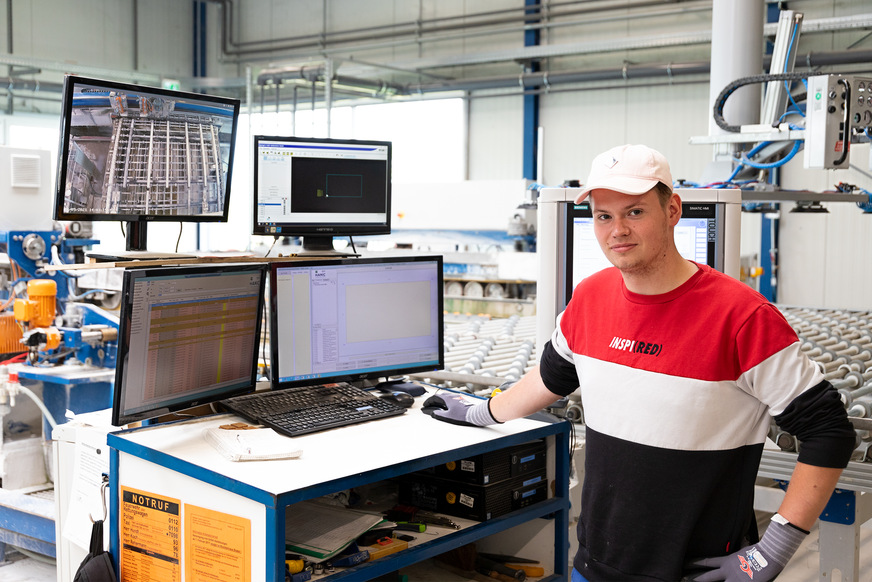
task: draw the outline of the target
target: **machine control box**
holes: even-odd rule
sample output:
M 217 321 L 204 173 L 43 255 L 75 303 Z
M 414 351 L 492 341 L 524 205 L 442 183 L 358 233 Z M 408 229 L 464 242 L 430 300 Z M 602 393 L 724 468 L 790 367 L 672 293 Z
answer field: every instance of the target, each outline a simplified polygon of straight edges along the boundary
M 808 86 L 806 116 L 806 133 L 804 151 L 804 167 L 808 169 L 848 169 L 850 160 L 850 143 L 863 133 L 872 131 L 872 76 L 842 75 L 821 75 L 808 78 Z

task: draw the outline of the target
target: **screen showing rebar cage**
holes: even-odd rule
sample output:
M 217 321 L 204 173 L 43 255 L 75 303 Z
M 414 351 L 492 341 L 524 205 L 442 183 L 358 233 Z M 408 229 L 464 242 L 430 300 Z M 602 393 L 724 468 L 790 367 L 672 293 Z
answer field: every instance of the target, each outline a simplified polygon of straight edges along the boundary
M 203 122 L 202 118 L 140 119 L 132 117 L 116 117 L 113 121 L 113 130 L 105 179 L 105 208 L 100 210 L 108 213 L 168 215 L 222 214 L 224 204 L 219 137 L 219 129 L 215 124 Z
M 59 200 L 59 214 L 87 215 L 110 221 L 114 215 L 136 220 L 145 217 L 165 217 L 169 220 L 222 220 L 226 216 L 238 104 L 233 99 L 177 92 L 160 94 L 137 87 L 97 80 L 79 83 L 73 76 L 65 82 L 64 131 L 63 195 Z

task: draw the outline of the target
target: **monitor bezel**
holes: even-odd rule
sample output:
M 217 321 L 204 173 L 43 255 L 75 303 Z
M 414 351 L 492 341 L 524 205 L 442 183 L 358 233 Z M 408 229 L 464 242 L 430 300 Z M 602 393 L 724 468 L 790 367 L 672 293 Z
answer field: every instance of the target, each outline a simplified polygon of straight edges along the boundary
M 560 299 L 563 308 L 567 305 L 574 291 L 573 279 L 574 241 L 574 220 L 579 217 L 592 218 L 592 213 L 589 202 L 584 202 L 577 204 L 570 202 L 563 205 L 563 218 L 560 222 L 562 231 L 560 235 L 563 241 L 564 255 L 564 263 L 561 273 L 563 280 L 559 287 L 563 295 Z M 725 203 L 721 202 L 697 201 L 682 201 L 682 218 L 697 218 L 714 219 L 716 231 L 715 240 L 709 242 L 707 264 L 711 267 L 722 272 L 724 268 L 724 243 L 723 236 L 725 232 Z
M 392 178 L 392 141 L 330 138 L 312 138 L 306 137 L 254 135 L 252 175 L 253 182 L 252 197 L 252 235 L 292 237 L 321 236 L 320 237 L 391 234 Z M 258 148 L 261 141 L 297 142 L 308 144 L 371 146 L 387 146 L 385 202 L 385 220 L 381 222 L 350 222 L 336 223 L 327 221 L 315 223 L 288 222 L 277 224 L 272 227 L 258 222 L 258 208 L 259 194 L 258 189 L 259 161 Z
M 411 256 L 321 259 L 271 263 L 269 271 L 270 339 L 270 389 L 277 390 L 309 385 L 342 382 L 352 383 L 358 385 L 371 384 L 380 378 L 443 369 L 445 365 L 443 304 L 444 305 L 443 257 L 439 255 L 417 255 Z M 437 262 L 437 301 L 439 313 L 438 320 L 438 365 L 407 365 L 388 370 L 350 374 L 338 373 L 332 376 L 321 376 L 314 380 L 300 380 L 279 382 L 280 374 L 278 351 L 278 334 L 271 332 L 278 327 L 277 293 L 277 271 L 281 268 L 329 266 L 360 264 L 430 262 Z
M 118 346 L 112 404 L 112 426 L 122 426 L 135 422 L 141 422 L 202 405 L 219 401 L 234 396 L 250 393 L 255 390 L 262 339 L 261 326 L 265 301 L 265 287 L 268 275 L 267 263 L 224 264 L 139 268 L 126 269 L 123 274 L 118 336 Z M 144 277 L 157 277 L 184 274 L 239 273 L 260 270 L 261 275 L 256 322 L 255 336 L 257 340 L 254 345 L 249 382 L 244 386 L 228 387 L 219 393 L 204 395 L 168 405 L 132 412 L 122 411 L 126 357 L 129 350 L 131 317 L 133 306 L 133 293 L 136 281 Z
M 228 222 L 232 177 L 241 102 L 235 98 L 180 91 L 75 75 L 66 75 L 63 84 L 57 171 L 54 197 L 53 220 L 87 221 L 165 222 Z M 137 214 L 81 213 L 65 212 L 64 205 L 70 143 L 71 120 L 73 111 L 72 102 L 76 85 L 87 85 L 96 87 L 133 93 L 145 93 L 180 100 L 200 101 L 233 108 L 228 161 L 224 192 L 224 205 L 223 214 L 193 215 Z

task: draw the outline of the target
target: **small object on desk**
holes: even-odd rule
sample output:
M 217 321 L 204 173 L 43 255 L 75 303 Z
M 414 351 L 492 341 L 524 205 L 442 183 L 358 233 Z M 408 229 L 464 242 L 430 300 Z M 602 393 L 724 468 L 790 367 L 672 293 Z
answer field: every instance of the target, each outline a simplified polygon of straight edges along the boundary
M 292 440 L 280 435 L 271 429 L 265 428 L 253 430 L 241 429 L 207 428 L 203 430 L 203 438 L 226 458 L 232 461 L 258 461 L 299 458 L 303 452 Z
M 383 545 L 378 545 L 370 546 L 366 548 L 369 552 L 369 557 L 367 561 L 372 561 L 385 556 L 404 550 L 408 548 L 408 542 L 394 538 L 391 543 Z
M 446 516 L 439 515 L 426 511 L 418 510 L 415 514 L 415 519 L 418 521 L 429 524 L 444 527 L 450 527 L 454 529 L 461 529 L 458 525 Z
M 405 392 L 396 391 L 387 394 L 383 394 L 378 397 L 382 400 L 385 400 L 396 404 L 405 408 L 410 408 L 414 403 L 414 397 Z
M 400 540 L 408 542 L 414 541 L 416 539 L 414 536 L 402 534 L 395 534 L 395 537 Z
M 419 384 L 402 380 L 397 380 L 395 381 L 389 381 L 381 383 L 376 386 L 377 389 L 389 391 L 397 391 L 407 393 L 413 396 L 418 396 L 423 395 L 426 391 L 424 387 Z
M 494 572 L 519 582 L 523 582 L 526 578 L 524 570 L 511 568 L 499 562 L 486 558 L 479 554 L 476 557 L 475 564 L 478 571 L 492 576 Z
M 527 576 L 532 577 L 541 577 L 545 575 L 545 571 L 543 567 L 538 565 L 525 564 L 517 563 L 505 563 L 506 566 L 513 569 L 522 570 Z
M 366 561 L 369 557 L 369 550 L 360 550 L 348 554 L 342 555 L 330 562 L 330 567 L 348 567 L 356 565 Z
M 312 575 L 310 571 L 305 570 L 294 574 L 286 574 L 286 579 L 290 582 L 306 582 L 311 579 Z
M 290 574 L 295 574 L 301 572 L 305 569 L 305 564 L 304 560 L 300 559 L 286 559 L 285 562 L 287 568 Z
M 357 537 L 356 542 L 359 545 L 367 546 L 375 544 L 380 539 L 391 536 L 395 528 L 392 526 L 390 527 L 377 527 L 369 530 Z
M 243 422 L 235 422 L 233 423 L 221 425 L 217 428 L 225 430 L 251 430 L 260 428 L 261 427 L 251 425 Z
M 411 531 L 415 532 L 422 533 L 426 530 L 426 523 L 421 523 L 398 521 L 395 530 L 407 531 Z

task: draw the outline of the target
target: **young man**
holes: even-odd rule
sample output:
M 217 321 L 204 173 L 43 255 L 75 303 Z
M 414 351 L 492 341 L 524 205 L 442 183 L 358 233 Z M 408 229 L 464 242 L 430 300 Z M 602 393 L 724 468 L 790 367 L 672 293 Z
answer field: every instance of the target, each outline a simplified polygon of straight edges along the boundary
M 596 156 L 578 203 L 590 195 L 598 242 L 613 267 L 592 275 L 578 285 L 536 367 L 509 390 L 471 407 L 457 395 L 426 402 L 424 410 L 440 420 L 483 427 L 534 413 L 580 386 L 586 424 L 586 463 L 573 580 L 664 581 L 770 581 L 781 572 L 825 506 L 855 445 L 855 434 L 837 394 L 817 366 L 801 352 L 798 337 L 778 310 L 750 287 L 708 267 L 685 260 L 676 249 L 672 233 L 681 215 L 681 200 L 673 192 L 669 164 L 659 152 L 644 146 L 627 144 Z M 753 508 L 754 481 L 772 416 L 782 429 L 797 436 L 802 444 L 786 497 L 758 543 Z

